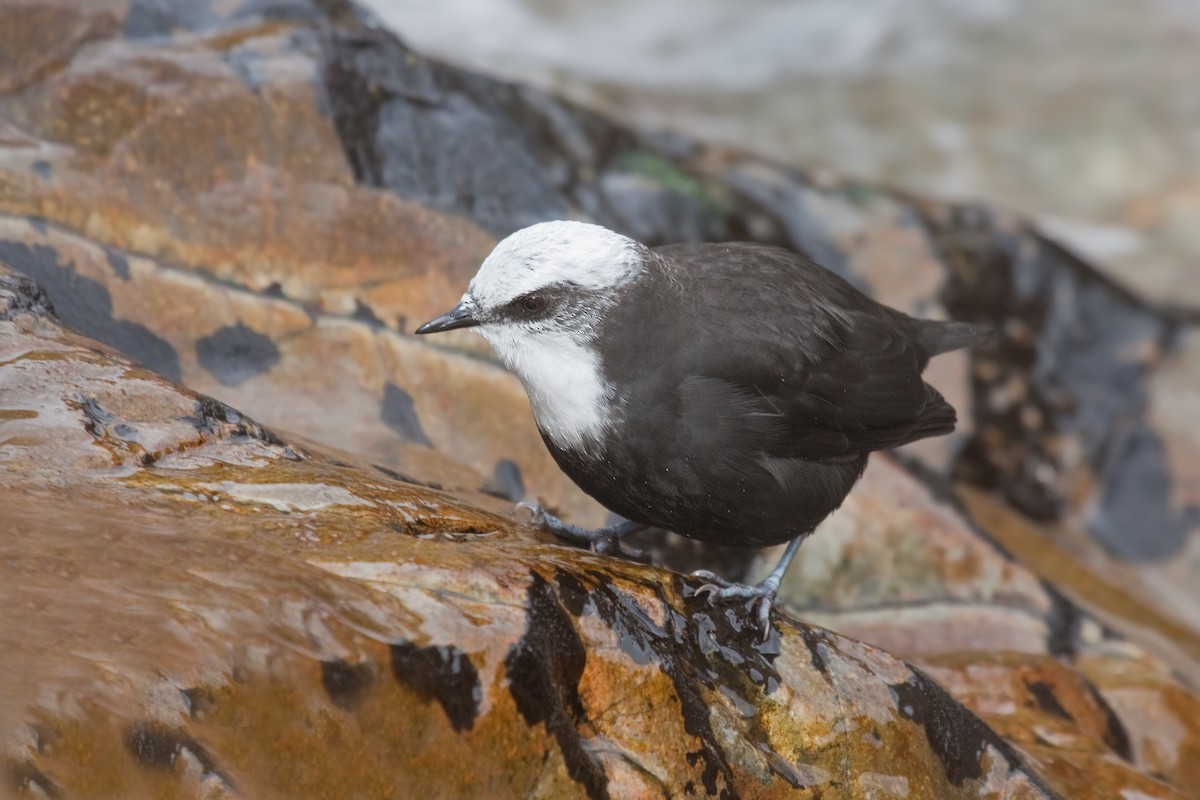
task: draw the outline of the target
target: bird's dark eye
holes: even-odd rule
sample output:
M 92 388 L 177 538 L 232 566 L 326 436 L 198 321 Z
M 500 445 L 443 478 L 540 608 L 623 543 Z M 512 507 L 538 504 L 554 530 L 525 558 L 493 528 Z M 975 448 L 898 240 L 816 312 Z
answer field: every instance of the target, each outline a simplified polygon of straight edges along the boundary
M 523 312 L 530 314 L 534 314 L 539 313 L 545 310 L 547 303 L 546 298 L 542 295 L 531 293 L 518 298 L 514 304 Z

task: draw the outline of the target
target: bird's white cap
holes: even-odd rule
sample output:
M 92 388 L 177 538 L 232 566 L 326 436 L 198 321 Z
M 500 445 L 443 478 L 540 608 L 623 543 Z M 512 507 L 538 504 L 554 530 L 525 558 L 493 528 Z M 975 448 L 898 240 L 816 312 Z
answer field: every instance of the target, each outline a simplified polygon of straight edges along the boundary
M 464 300 L 482 309 L 496 308 L 527 293 L 549 286 L 569 283 L 587 291 L 618 287 L 632 279 L 642 268 L 644 247 L 634 240 L 598 225 L 575 221 L 560 221 L 538 223 L 517 231 L 502 240 L 485 260 L 469 285 Z

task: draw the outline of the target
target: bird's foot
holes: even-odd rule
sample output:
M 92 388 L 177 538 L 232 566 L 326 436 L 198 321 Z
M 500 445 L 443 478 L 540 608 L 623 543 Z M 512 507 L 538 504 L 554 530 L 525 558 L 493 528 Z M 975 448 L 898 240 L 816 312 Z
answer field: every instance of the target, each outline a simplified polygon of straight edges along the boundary
M 695 589 L 695 595 L 704 597 L 710 606 L 723 601 L 738 600 L 749 600 L 747 606 L 756 620 L 764 641 L 769 638 L 771 629 L 770 615 L 780 582 L 772 577 L 757 584 L 749 585 L 728 581 L 707 570 L 698 570 L 691 573 L 692 577 L 696 577 L 708 581 Z
M 546 512 L 537 502 L 524 501 L 517 504 L 516 509 L 528 510 L 532 515 L 529 525 L 550 533 L 574 545 L 584 546 L 598 554 L 623 555 L 619 540 L 624 536 L 645 527 L 637 523 L 625 522 L 610 526 L 594 529 L 590 529 L 568 523 Z

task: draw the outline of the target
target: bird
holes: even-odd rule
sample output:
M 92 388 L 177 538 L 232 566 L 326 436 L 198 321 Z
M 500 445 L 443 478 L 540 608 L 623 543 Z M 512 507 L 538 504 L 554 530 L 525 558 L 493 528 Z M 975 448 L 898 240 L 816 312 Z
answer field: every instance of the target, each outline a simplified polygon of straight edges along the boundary
M 778 588 L 802 541 L 840 505 L 864 472 L 869 454 L 954 430 L 957 412 L 921 375 L 931 357 L 984 341 L 991 329 L 965 322 L 918 319 L 875 301 L 833 272 L 797 252 L 772 245 L 744 242 L 671 244 L 652 248 L 600 225 L 559 219 L 535 224 L 507 235 L 485 258 L 456 307 L 416 328 L 419 335 L 470 327 L 489 343 L 499 361 L 523 383 L 540 436 L 556 463 L 579 488 L 625 521 L 593 530 L 570 524 L 529 503 L 536 525 L 560 537 L 602 552 L 616 552 L 622 536 L 652 526 L 702 541 L 759 548 L 788 543 L 778 563 L 764 580 L 753 585 L 726 580 L 706 570 L 692 574 L 705 581 L 695 592 L 711 603 L 743 601 L 766 637 Z

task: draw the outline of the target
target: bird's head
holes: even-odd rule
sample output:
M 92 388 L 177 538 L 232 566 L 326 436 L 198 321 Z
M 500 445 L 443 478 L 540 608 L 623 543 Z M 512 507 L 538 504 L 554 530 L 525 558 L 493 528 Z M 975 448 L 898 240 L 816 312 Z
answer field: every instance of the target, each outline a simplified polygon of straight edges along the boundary
M 623 288 L 635 281 L 653 255 L 638 242 L 597 225 L 567 221 L 544 222 L 519 230 L 500 242 L 482 264 L 457 307 L 417 328 L 417 334 L 471 327 L 488 341 L 503 364 L 520 378 L 527 391 L 538 425 L 545 435 L 563 447 L 582 447 L 603 437 L 613 418 L 614 388 L 605 378 L 595 343 L 605 312 L 620 300 Z
M 603 311 L 617 301 L 620 288 L 637 278 L 649 251 L 638 242 L 597 225 L 572 221 L 555 221 L 536 224 L 513 233 L 499 243 L 484 261 L 457 307 L 417 328 L 416 333 L 426 334 L 471 326 L 492 345 L 500 360 L 523 377 L 522 362 L 540 350 L 560 350 L 565 338 L 583 347 L 594 338 Z

